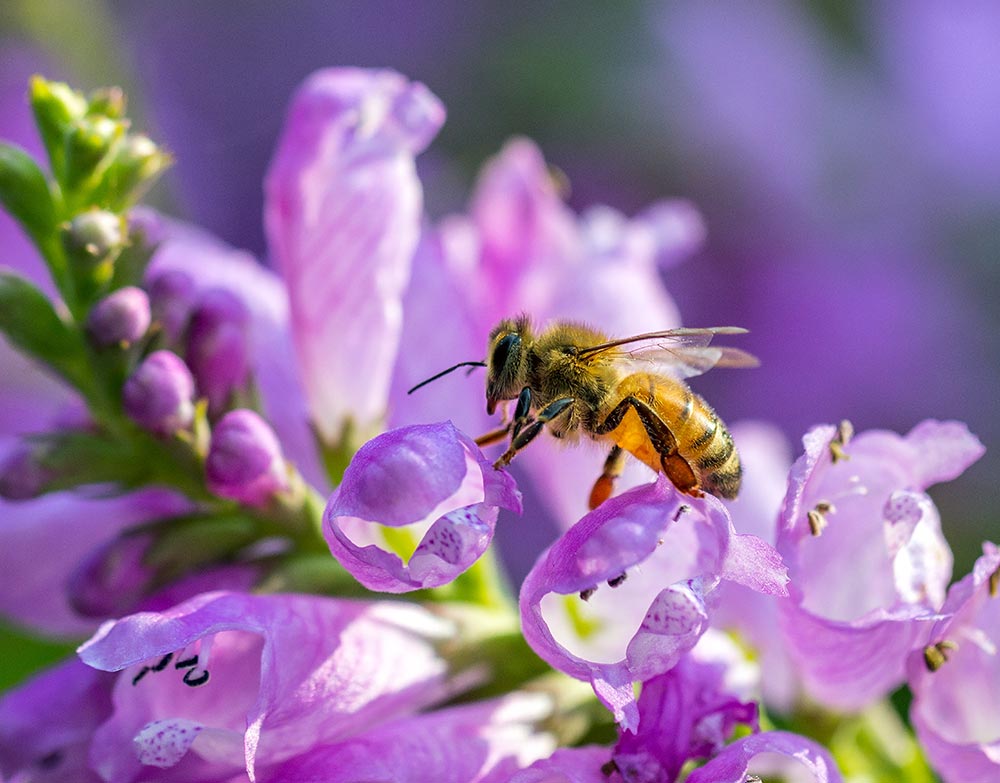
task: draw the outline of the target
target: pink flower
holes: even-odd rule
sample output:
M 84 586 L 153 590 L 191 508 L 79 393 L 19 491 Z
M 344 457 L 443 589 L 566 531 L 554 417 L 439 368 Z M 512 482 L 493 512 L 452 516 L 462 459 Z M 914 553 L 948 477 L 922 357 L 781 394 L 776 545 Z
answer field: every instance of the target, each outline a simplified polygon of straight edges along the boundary
M 36 781 L 48 783 L 98 783 L 102 779 L 89 767 L 88 756 L 91 739 L 97 727 L 109 717 L 112 711 L 111 690 L 114 678 L 106 673 L 95 671 L 77 660 L 71 659 L 33 677 L 17 688 L 5 694 L 0 703 L 0 773 L 6 781 Z
M 269 774 L 267 779 L 273 783 L 347 783 L 382 780 L 398 783 L 468 783 L 507 783 L 516 770 L 552 752 L 555 741 L 550 735 L 535 728 L 535 724 L 548 715 L 551 705 L 547 697 L 537 694 L 514 693 L 501 699 L 438 710 L 384 724 L 370 731 L 335 744 L 321 745 L 284 764 Z
M 724 506 L 713 496 L 696 499 L 680 494 L 664 476 L 656 482 L 636 488 L 611 499 L 582 519 L 543 553 L 522 586 L 520 600 L 523 634 L 537 654 L 556 668 L 592 684 L 597 695 L 624 729 L 635 731 L 639 723 L 632 682 L 649 679 L 670 670 L 708 629 L 714 591 L 722 580 L 730 580 L 772 595 L 786 595 L 786 575 L 775 550 L 753 535 L 736 535 Z
M 94 734 L 90 762 L 103 778 L 123 783 L 147 777 L 149 764 L 165 770 L 176 767 L 180 778 L 214 779 L 244 769 L 254 779 L 255 769 L 289 759 L 314 747 L 353 736 L 385 720 L 414 711 L 442 698 L 447 692 L 445 663 L 436 653 L 433 641 L 450 632 L 450 626 L 414 605 L 354 603 L 310 596 L 288 595 L 260 596 L 221 592 L 203 594 L 162 613 L 139 613 L 106 625 L 78 651 L 85 664 L 107 671 L 121 671 L 112 694 L 114 712 Z
M 337 492 L 331 498 L 324 515 L 326 539 L 336 559 L 368 589 L 390 592 L 402 592 L 447 584 L 482 555 L 492 539 L 499 509 L 521 512 L 520 497 L 509 474 L 493 469 L 473 441 L 454 428 L 450 421 L 434 425 L 419 425 L 392 430 L 368 442 L 356 453 Z M 405 564 L 399 556 L 368 541 L 377 540 L 381 526 L 392 528 L 415 527 L 412 553 Z
M 444 107 L 422 84 L 409 82 L 395 72 L 331 69 L 314 73 L 298 91 L 289 112 L 284 133 L 267 176 L 265 220 L 271 252 L 287 283 L 292 315 L 292 330 L 311 416 L 325 442 L 336 444 L 348 424 L 367 434 L 378 427 L 386 412 L 390 379 L 402 328 L 401 303 L 420 229 L 422 194 L 413 159 L 431 140 L 444 120 Z
M 961 423 L 927 420 L 903 437 L 881 430 L 859 434 L 845 446 L 838 444 L 834 427 L 817 427 L 804 437 L 806 452 L 793 465 L 779 523 L 777 545 L 789 568 L 793 600 L 781 603 L 781 621 L 788 650 L 810 696 L 839 709 L 856 709 L 889 692 L 904 679 L 904 662 L 909 652 L 921 644 L 940 609 L 951 572 L 951 553 L 942 536 L 937 510 L 923 489 L 935 483 L 956 477 L 983 453 L 982 445 Z M 834 459 L 835 450 L 842 450 L 848 457 Z
M 1000 714 L 997 709 L 1000 698 L 1000 603 L 997 586 L 1000 581 L 1000 548 L 987 541 L 972 572 L 951 587 L 941 613 L 947 617 L 936 624 L 930 634 L 927 648 L 912 653 L 907 666 L 909 684 L 914 696 L 910 715 L 919 739 L 935 769 L 947 783 L 986 783 L 1000 778 Z

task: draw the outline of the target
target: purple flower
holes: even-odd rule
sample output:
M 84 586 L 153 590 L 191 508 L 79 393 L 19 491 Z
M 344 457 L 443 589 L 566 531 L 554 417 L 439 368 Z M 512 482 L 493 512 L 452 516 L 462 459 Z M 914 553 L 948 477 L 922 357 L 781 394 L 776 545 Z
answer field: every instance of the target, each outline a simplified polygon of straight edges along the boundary
M 284 132 L 267 176 L 265 220 L 271 253 L 285 278 L 292 311 L 292 330 L 312 419 L 325 442 L 338 442 L 348 422 L 363 434 L 378 426 L 386 412 L 390 379 L 402 324 L 401 302 L 420 230 L 422 194 L 413 159 L 433 138 L 444 119 L 444 108 L 423 84 L 408 82 L 396 72 L 331 69 L 314 73 L 298 91 L 289 112 Z
M 520 602 L 523 635 L 538 655 L 556 668 L 592 684 L 600 700 L 610 709 L 624 729 L 635 731 L 639 723 L 632 683 L 636 680 L 648 680 L 671 669 L 708 628 L 713 592 L 722 580 L 731 580 L 771 595 L 786 595 L 786 576 L 776 552 L 754 535 L 736 535 L 724 506 L 713 496 L 697 499 L 682 495 L 662 476 L 654 483 L 642 486 L 610 499 L 578 522 L 542 555 L 521 587 Z
M 552 752 L 555 742 L 549 734 L 535 730 L 535 724 L 547 716 L 551 708 L 550 699 L 540 694 L 514 693 L 502 699 L 439 710 L 381 725 L 371 731 L 335 744 L 319 746 L 269 772 L 267 779 L 275 783 L 304 783 L 309 780 L 330 783 L 383 780 L 398 783 L 464 783 L 475 780 L 484 783 L 507 783 L 516 770 Z
M 137 341 L 146 333 L 151 321 L 150 303 L 146 292 L 134 286 L 127 286 L 114 292 L 97 303 L 90 312 L 87 322 L 87 328 L 96 343 L 103 347 L 122 344 L 126 346 Z
M 208 398 L 210 412 L 216 413 L 224 409 L 232 393 L 246 385 L 249 368 L 247 334 L 249 315 L 245 306 L 235 294 L 223 288 L 207 289 L 195 302 L 188 325 L 186 358 L 195 379 L 199 395 Z
M 36 450 L 28 442 L 16 441 L 0 458 L 0 498 L 13 501 L 29 500 L 38 496 L 52 477 L 50 471 L 40 464 Z
M 723 749 L 737 724 L 745 724 L 758 731 L 756 704 L 743 702 L 727 691 L 723 684 L 725 669 L 723 665 L 700 662 L 686 655 L 672 670 L 644 682 L 638 701 L 639 732 L 623 731 L 614 751 L 613 759 L 618 771 L 627 783 L 640 783 L 657 780 L 675 781 L 686 762 L 693 759 L 710 759 Z
M 186 329 L 195 298 L 195 282 L 187 273 L 180 270 L 167 269 L 152 275 L 147 284 L 152 315 L 156 322 L 161 326 L 169 341 L 177 344 Z
M 613 783 L 614 778 L 610 778 L 602 769 L 608 761 L 609 749 L 599 746 L 584 746 L 586 747 L 565 748 L 555 751 L 549 758 L 537 761 L 528 768 L 517 773 L 510 778 L 508 783 Z
M 335 557 L 367 588 L 389 592 L 402 592 L 447 584 L 479 558 L 491 541 L 500 507 L 521 513 L 520 497 L 509 474 L 494 470 L 471 439 L 458 431 L 450 422 L 431 425 L 417 425 L 390 431 L 368 442 L 356 453 L 337 492 L 331 497 L 324 515 L 326 539 Z M 382 526 L 393 529 L 414 526 L 416 530 L 409 540 L 408 561 L 377 546 Z
M 792 457 L 790 444 L 776 427 L 756 422 L 737 422 L 730 429 L 738 449 L 746 478 L 737 501 L 724 501 L 737 532 L 754 534 L 771 545 L 776 541 L 778 515 L 786 489 Z M 713 626 L 738 633 L 743 642 L 752 646 L 766 675 L 761 682 L 762 697 L 766 704 L 783 712 L 791 711 L 800 688 L 795 668 L 790 660 L 779 626 L 779 601 L 737 583 L 727 582 L 719 586 L 718 603 L 713 618 Z
M 89 497 L 76 493 L 64 492 L 47 495 L 32 501 L 16 503 L 0 503 L 4 522 L 0 529 L 0 570 L 5 576 L 5 587 L 0 593 L 0 614 L 26 626 L 56 635 L 73 636 L 92 632 L 97 622 L 91 617 L 81 617 L 74 607 L 76 597 L 69 593 L 74 584 L 70 577 L 96 549 L 123 531 L 142 522 L 182 513 L 189 509 L 189 504 L 178 496 L 158 490 L 148 490 L 116 498 Z M 121 572 L 117 579 L 131 584 L 132 577 Z M 94 597 L 79 596 L 82 600 L 93 601 Z
M 283 458 L 280 445 L 272 429 L 257 413 L 244 408 L 226 413 L 214 427 L 205 466 L 208 486 L 217 495 L 255 506 L 265 505 L 274 494 L 288 488 L 288 470 Z
M 88 762 L 90 743 L 95 731 L 112 713 L 111 690 L 114 678 L 105 673 L 96 671 L 75 659 L 71 659 L 32 678 L 24 684 L 4 695 L 0 703 L 0 775 L 7 781 L 34 781 L 38 783 L 98 783 L 102 780 L 91 768 Z
M 1000 582 L 1000 548 L 987 541 L 972 572 L 951 587 L 941 613 L 947 616 L 933 627 L 926 649 L 912 653 L 907 665 L 909 684 L 914 696 L 910 715 L 919 739 L 933 766 L 947 783 L 985 783 L 996 780 L 1000 774 L 1000 722 L 997 706 L 1000 701 L 1000 598 L 997 593 Z
M 149 765 L 165 769 L 176 767 L 188 779 L 216 779 L 245 770 L 254 779 L 254 769 L 287 760 L 317 746 L 340 741 L 394 717 L 419 710 L 446 695 L 446 665 L 434 650 L 433 641 L 451 632 L 450 626 L 413 605 L 353 603 L 300 595 L 257 596 L 232 593 L 206 593 L 162 613 L 140 613 L 106 625 L 78 651 L 85 664 L 107 671 L 123 671 L 113 689 L 114 714 L 94 733 L 90 762 L 104 779 L 126 782 L 146 777 Z
M 834 427 L 817 427 L 804 437 L 806 452 L 793 464 L 779 522 L 778 547 L 788 565 L 794 600 L 781 603 L 781 622 L 789 652 L 809 694 L 824 703 L 840 709 L 856 709 L 885 694 L 903 681 L 905 657 L 929 630 L 928 624 L 937 618 L 951 572 L 951 553 L 941 534 L 937 510 L 923 489 L 937 482 L 954 478 L 983 453 L 982 444 L 960 423 L 928 420 L 915 427 L 905 438 L 886 431 L 865 431 L 843 446 Z
M 803 773 L 808 772 L 813 783 L 842 783 L 843 779 L 835 763 L 828 752 L 816 742 L 794 734 L 782 731 L 771 731 L 746 737 L 728 746 L 704 766 L 692 771 L 685 783 L 745 783 L 748 773 L 764 776 L 776 774 L 787 779 L 800 780 Z
M 192 423 L 194 415 L 194 382 L 190 371 L 182 359 L 170 351 L 161 350 L 150 354 L 127 380 L 123 389 L 124 406 L 127 414 L 140 425 L 161 436 L 167 436 L 187 427 Z

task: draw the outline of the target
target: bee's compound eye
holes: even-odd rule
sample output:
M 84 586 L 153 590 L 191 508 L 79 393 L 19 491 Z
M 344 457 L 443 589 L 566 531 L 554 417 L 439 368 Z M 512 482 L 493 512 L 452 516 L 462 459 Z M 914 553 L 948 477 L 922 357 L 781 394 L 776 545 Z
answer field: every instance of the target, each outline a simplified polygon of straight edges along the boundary
M 516 348 L 520 343 L 520 337 L 514 332 L 503 337 L 498 343 L 493 353 L 492 362 L 493 367 L 497 369 L 502 369 L 506 363 L 509 357 L 512 348 Z

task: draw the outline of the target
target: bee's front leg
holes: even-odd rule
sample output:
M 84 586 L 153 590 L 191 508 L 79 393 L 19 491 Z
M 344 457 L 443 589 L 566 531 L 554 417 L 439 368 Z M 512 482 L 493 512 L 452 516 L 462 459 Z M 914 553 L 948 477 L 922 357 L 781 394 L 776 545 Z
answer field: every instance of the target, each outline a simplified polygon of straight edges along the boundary
M 521 426 L 518 426 L 518 419 L 516 415 L 512 427 L 512 439 L 509 447 L 494 464 L 494 469 L 499 469 L 508 465 L 519 451 L 528 445 L 538 434 L 546 423 L 569 410 L 575 399 L 569 397 L 557 399 L 540 411 L 536 419 L 532 421 L 525 416 Z M 530 404 L 530 391 L 526 388 L 522 393 L 523 398 L 528 391 Z M 521 408 L 521 397 L 517 409 Z

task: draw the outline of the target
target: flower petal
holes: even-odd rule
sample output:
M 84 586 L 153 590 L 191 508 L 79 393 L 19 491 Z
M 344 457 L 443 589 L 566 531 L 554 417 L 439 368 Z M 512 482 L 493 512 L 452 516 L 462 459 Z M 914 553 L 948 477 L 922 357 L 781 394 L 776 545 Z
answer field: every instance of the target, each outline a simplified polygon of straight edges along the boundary
M 267 777 L 275 783 L 351 783 L 355 781 L 382 780 L 400 783 L 465 783 L 471 781 L 506 783 L 514 771 L 552 752 L 555 742 L 550 735 L 535 730 L 534 725 L 551 712 L 550 700 L 539 694 L 514 693 L 502 699 L 435 711 L 385 724 L 361 736 L 333 745 L 320 746 L 284 764 Z
M 446 694 L 444 661 L 435 652 L 432 641 L 451 632 L 450 626 L 415 606 L 356 603 L 299 595 L 256 596 L 231 593 L 206 593 L 163 613 L 140 613 L 106 625 L 78 651 L 86 664 L 108 671 L 129 670 L 119 678 L 114 691 L 115 713 L 96 734 L 93 761 L 105 779 L 131 781 L 141 768 L 131 747 L 133 739 L 152 749 L 148 726 L 157 720 L 177 729 L 180 717 L 203 727 L 196 737 L 169 743 L 175 752 L 184 746 L 192 762 L 240 768 L 244 764 L 252 776 L 255 765 L 285 760 L 316 745 L 358 733 L 378 721 L 426 706 Z M 167 760 L 180 760 L 174 752 Z
M 734 533 L 725 507 L 712 496 L 696 499 L 682 494 L 662 475 L 658 481 L 611 498 L 576 524 L 543 554 L 522 585 L 520 601 L 523 634 L 537 654 L 556 668 L 579 679 L 591 681 L 600 699 L 612 709 L 624 728 L 634 729 L 638 720 L 630 682 L 649 679 L 672 668 L 684 652 L 692 648 L 708 626 L 709 610 L 705 597 L 719 584 Z M 758 567 L 774 574 L 759 580 L 762 585 L 784 591 L 783 569 L 771 549 L 762 543 L 741 553 L 748 561 L 733 573 L 741 576 L 752 571 L 749 559 L 762 554 Z M 616 589 L 596 588 L 603 581 Z
M 792 576 L 797 605 L 781 606 L 781 625 L 788 648 L 811 696 L 838 709 L 857 709 L 887 693 L 903 680 L 905 656 L 925 637 L 938 612 L 951 571 L 951 553 L 941 533 L 939 516 L 930 498 L 922 491 L 931 481 L 952 477 L 982 452 L 978 443 L 961 424 L 925 421 L 904 438 L 888 431 L 868 431 L 855 436 L 848 444 L 832 444 L 847 457 L 835 459 L 831 446 L 836 435 L 833 427 L 817 427 L 804 438 L 806 450 L 792 468 L 779 526 L 778 544 Z M 826 524 L 816 532 L 817 520 Z
M 494 470 L 471 439 L 456 430 L 450 421 L 438 424 L 403 427 L 378 436 L 359 449 L 345 473 L 341 486 L 331 498 L 324 515 L 326 539 L 335 557 L 365 586 L 378 591 L 401 592 L 447 584 L 482 555 L 492 539 L 499 508 L 521 512 L 520 498 L 508 473 Z M 406 565 L 398 555 L 383 549 L 373 542 L 362 547 L 360 540 L 378 540 L 383 527 L 401 527 L 415 524 L 423 535 Z
M 782 731 L 771 731 L 746 737 L 730 745 L 704 766 L 693 771 L 687 779 L 687 783 L 744 783 L 748 772 L 758 770 L 763 774 L 772 769 L 775 761 L 784 762 L 781 766 L 790 771 L 794 767 L 796 774 L 803 767 L 810 773 L 815 783 L 842 783 L 843 779 L 829 753 L 820 745 L 804 737 Z M 769 763 L 766 768 L 756 767 L 754 761 L 757 756 L 764 756 Z
M 1000 571 L 1000 548 L 988 541 L 972 572 L 951 587 L 942 612 L 949 616 L 937 624 L 930 635 L 930 645 L 942 645 L 943 660 L 935 670 L 930 670 L 921 651 L 913 652 L 908 663 L 909 683 L 914 696 L 911 708 L 911 718 L 919 739 L 935 769 L 947 783 L 985 783 L 1000 777 L 1000 714 L 997 710 L 1000 688 L 1000 601 L 996 594 L 997 575 Z
M 336 443 L 349 421 L 363 434 L 375 427 L 386 413 L 391 374 L 399 343 L 402 320 L 401 299 L 410 274 L 411 258 L 420 234 L 422 191 L 415 172 L 414 158 L 430 141 L 445 118 L 442 104 L 420 83 L 411 83 L 392 71 L 328 68 L 310 76 L 294 98 L 279 145 L 266 178 L 265 224 L 271 253 L 286 280 L 292 313 L 292 328 L 312 419 L 326 442 Z
M 112 713 L 111 695 L 113 677 L 103 672 L 98 672 L 72 658 L 35 676 L 19 687 L 6 693 L 0 702 L 0 768 L 5 780 L 47 780 L 97 782 L 102 779 L 88 765 L 88 752 L 94 731 Z

